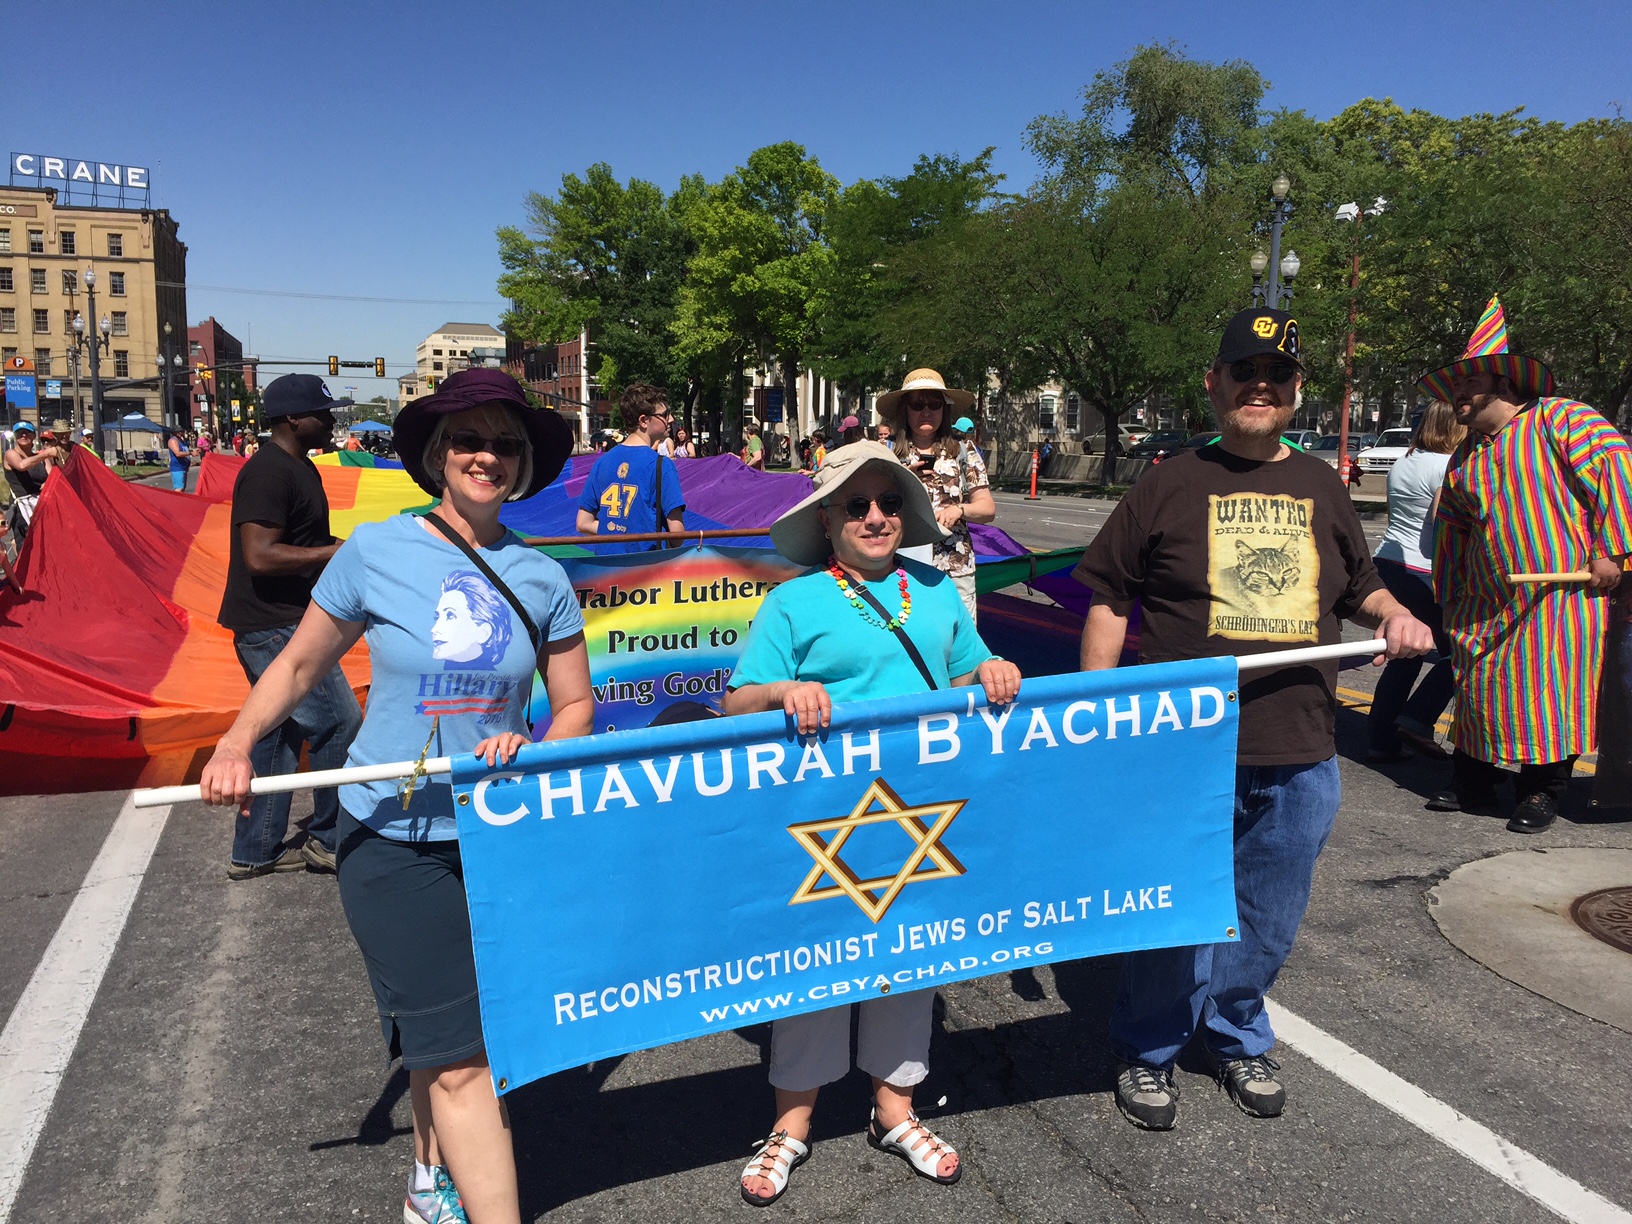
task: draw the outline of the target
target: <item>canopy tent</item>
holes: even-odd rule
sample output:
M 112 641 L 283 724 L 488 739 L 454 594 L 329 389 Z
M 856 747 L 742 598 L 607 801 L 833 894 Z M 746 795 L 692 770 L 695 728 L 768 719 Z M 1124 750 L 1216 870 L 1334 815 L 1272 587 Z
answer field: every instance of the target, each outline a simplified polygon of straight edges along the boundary
M 370 420 L 357 422 L 349 427 L 349 432 L 356 434 L 391 432 L 391 427 L 382 423 Z
M 165 432 L 164 428 L 140 413 L 132 413 L 124 416 L 115 423 L 104 427 L 109 430 L 122 431 L 161 433 Z

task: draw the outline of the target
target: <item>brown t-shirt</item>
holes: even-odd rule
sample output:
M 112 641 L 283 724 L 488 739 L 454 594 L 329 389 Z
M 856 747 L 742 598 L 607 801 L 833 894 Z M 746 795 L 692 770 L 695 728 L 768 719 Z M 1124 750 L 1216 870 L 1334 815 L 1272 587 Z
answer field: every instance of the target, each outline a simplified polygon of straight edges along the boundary
M 1339 618 L 1349 618 L 1381 583 L 1347 490 L 1327 463 L 1297 451 L 1272 463 L 1247 460 L 1212 445 L 1171 458 L 1146 473 L 1120 503 L 1074 570 L 1074 576 L 1111 604 L 1141 603 L 1140 661 L 1157 662 L 1223 655 L 1243 655 L 1339 642 Z M 1251 673 L 1241 686 L 1238 761 L 1245 766 L 1314 763 L 1334 755 L 1336 665 L 1334 661 Z

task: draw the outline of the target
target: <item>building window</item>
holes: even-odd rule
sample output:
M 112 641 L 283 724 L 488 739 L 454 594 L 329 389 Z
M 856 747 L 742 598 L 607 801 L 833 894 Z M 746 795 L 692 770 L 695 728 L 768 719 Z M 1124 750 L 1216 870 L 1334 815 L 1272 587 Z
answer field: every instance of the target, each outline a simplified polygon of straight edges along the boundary
M 127 350 L 114 350 L 114 372 L 116 377 L 125 378 L 130 377 L 129 355 Z
M 75 231 L 69 230 L 59 231 L 59 252 L 63 255 L 77 255 L 77 244 Z
M 77 294 L 77 270 L 63 270 L 62 277 L 63 294 L 71 296 Z
M 1049 395 L 1044 395 L 1039 402 L 1039 427 L 1044 432 L 1051 432 L 1055 431 L 1056 397 Z
M 0 349 L 0 361 L 9 366 L 12 360 L 17 356 L 18 352 L 17 347 L 5 347 Z
M 10 253 L 11 249 L 11 231 L 9 227 L 0 229 L 0 252 Z
M 37 376 L 49 377 L 51 373 L 52 354 L 50 350 L 45 348 L 36 348 L 34 352 L 34 361 Z
M 49 311 L 44 309 L 34 309 L 33 314 L 33 331 L 37 334 L 45 334 L 49 332 Z
M 111 316 L 111 334 L 115 336 L 128 336 L 128 316 L 126 311 L 112 311 Z
M 110 296 L 126 296 L 125 272 L 114 271 L 109 273 L 109 286 Z
M 197 341 L 189 341 L 189 347 L 190 355 L 196 358 L 202 354 L 202 345 Z
M 31 283 L 31 291 L 36 294 L 47 293 L 46 270 L 42 268 L 30 269 Z
M 440 357 L 444 355 L 443 350 L 439 349 L 432 349 L 432 355 L 436 357 Z
M 64 334 L 73 335 L 73 322 L 79 311 L 72 309 L 63 310 Z
M 13 269 L 7 265 L 6 267 L 0 267 L 0 291 L 9 292 L 14 291 L 14 286 Z
M 108 255 L 111 257 L 123 257 L 123 235 L 119 233 L 111 233 L 107 235 L 108 247 Z
M 16 324 L 16 310 L 12 307 L 0 307 L 0 332 L 9 333 L 15 333 L 17 329 Z
M 28 248 L 30 254 L 45 254 L 44 231 L 30 229 L 28 233 Z
M 439 361 L 432 363 L 433 367 L 433 371 L 442 371 L 444 367 L 444 363 Z
M 1075 392 L 1067 394 L 1066 405 L 1066 430 L 1073 434 L 1079 431 L 1081 423 L 1081 400 L 1079 395 Z

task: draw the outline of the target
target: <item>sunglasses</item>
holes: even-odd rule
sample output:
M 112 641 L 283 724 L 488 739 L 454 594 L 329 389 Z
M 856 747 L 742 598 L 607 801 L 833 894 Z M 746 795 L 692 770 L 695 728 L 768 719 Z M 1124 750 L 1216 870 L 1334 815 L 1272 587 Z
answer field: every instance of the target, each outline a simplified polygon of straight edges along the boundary
M 1292 381 L 1298 374 L 1298 366 L 1288 361 L 1273 361 L 1260 376 L 1256 361 L 1252 359 L 1243 359 L 1230 364 L 1227 369 L 1232 380 L 1245 384 L 1265 379 L 1275 385 L 1284 385 Z
M 501 458 L 517 458 L 523 454 L 526 446 L 526 440 L 512 436 L 488 437 L 475 430 L 465 429 L 451 433 L 448 437 L 449 446 L 455 453 L 468 454 L 486 452 Z
M 876 504 L 881 514 L 887 517 L 895 517 L 899 515 L 904 505 L 903 495 L 898 491 L 885 491 L 874 499 L 861 495 L 853 495 L 843 500 L 842 507 L 847 518 L 853 521 L 862 521 L 868 516 L 871 506 Z
M 946 404 L 942 399 L 913 399 L 906 401 L 906 405 L 909 410 L 925 411 L 938 410 L 945 410 Z

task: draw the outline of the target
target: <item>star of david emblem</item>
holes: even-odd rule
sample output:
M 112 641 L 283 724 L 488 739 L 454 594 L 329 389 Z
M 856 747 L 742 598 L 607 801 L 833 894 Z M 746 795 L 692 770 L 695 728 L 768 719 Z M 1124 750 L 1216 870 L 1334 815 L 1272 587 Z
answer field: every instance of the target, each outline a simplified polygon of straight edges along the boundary
M 788 827 L 788 831 L 816 862 L 788 904 L 792 905 L 847 896 L 875 923 L 879 922 L 907 884 L 961 876 L 967 869 L 939 842 L 967 800 L 909 806 L 885 781 L 875 778 L 848 815 L 832 819 L 806 822 Z M 858 827 L 894 821 L 911 839 L 914 846 L 895 875 L 861 880 L 843 861 L 840 854 L 851 833 Z M 832 882 L 822 886 L 824 877 Z

